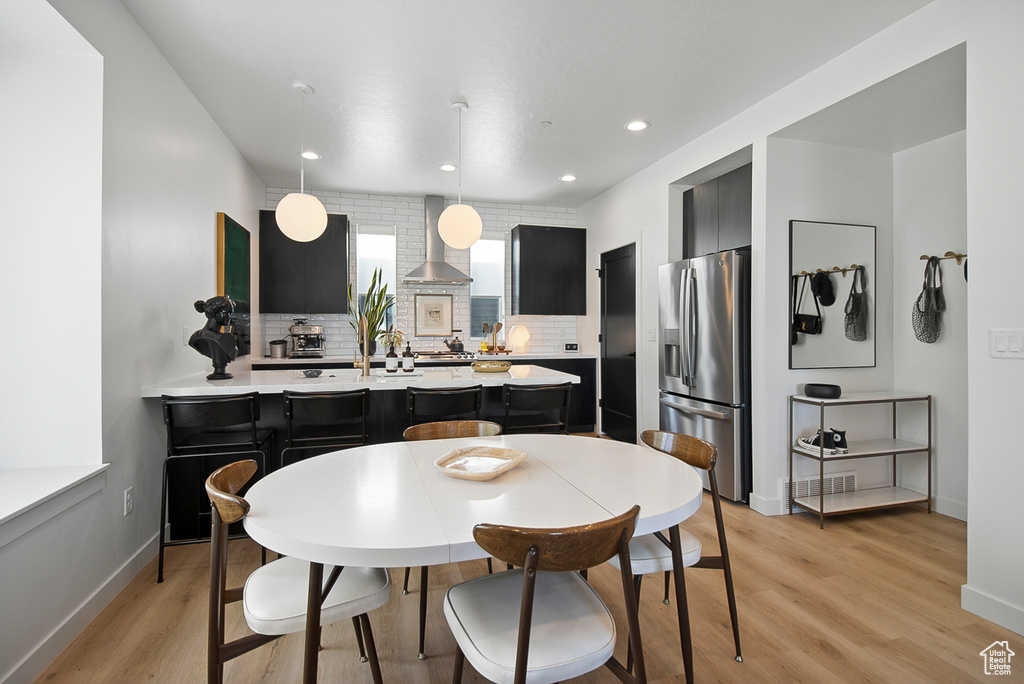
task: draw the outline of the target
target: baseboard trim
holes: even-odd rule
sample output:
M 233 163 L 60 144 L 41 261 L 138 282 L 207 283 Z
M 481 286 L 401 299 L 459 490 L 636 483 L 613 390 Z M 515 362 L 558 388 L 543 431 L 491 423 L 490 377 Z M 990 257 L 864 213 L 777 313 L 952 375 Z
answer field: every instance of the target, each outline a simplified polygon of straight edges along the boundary
M 789 512 L 784 509 L 782 498 L 765 498 L 753 492 L 750 494 L 749 505 L 751 509 L 766 516 L 772 516 L 783 515 Z
M 966 503 L 945 498 L 935 497 L 933 511 L 964 522 L 968 521 L 968 508 Z
M 1014 632 L 1018 635 L 1024 636 L 1024 609 L 1011 604 L 965 584 L 961 588 L 961 607 L 966 610 Z
M 158 550 L 157 535 L 153 536 L 84 601 L 74 610 L 38 645 L 0 679 L 0 684 L 33 684 L 57 658 L 143 569 L 156 555 Z

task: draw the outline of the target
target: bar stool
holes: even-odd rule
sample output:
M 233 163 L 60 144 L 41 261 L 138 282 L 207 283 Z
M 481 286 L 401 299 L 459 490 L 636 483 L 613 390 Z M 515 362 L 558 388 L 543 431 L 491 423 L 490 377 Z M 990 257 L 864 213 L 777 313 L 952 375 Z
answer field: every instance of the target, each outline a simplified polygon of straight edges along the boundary
M 503 425 L 504 433 L 521 432 L 561 432 L 568 434 L 568 414 L 572 384 L 567 382 L 551 385 L 504 384 L 503 389 L 504 420 Z
M 433 388 L 407 387 L 407 410 L 410 426 L 422 422 L 428 422 L 466 418 L 472 414 L 472 418 L 479 419 L 482 403 L 482 385 L 452 388 Z
M 285 446 L 281 453 L 281 466 L 286 465 L 286 454 L 314 449 L 331 450 L 366 444 L 368 440 L 367 422 L 370 388 L 361 388 L 356 390 L 329 392 L 300 392 L 284 390 L 283 396 L 286 431 Z
M 260 404 L 258 391 L 236 395 L 190 396 L 162 396 L 162 407 L 167 439 L 167 451 L 163 464 L 160 517 L 158 565 L 158 583 L 163 582 L 164 548 L 170 546 L 205 542 L 209 539 L 198 535 L 192 539 L 169 541 L 165 539 L 168 495 L 168 465 L 170 461 L 184 459 L 222 460 L 227 456 L 236 461 L 240 455 L 250 456 L 258 460 L 262 471 L 266 473 L 266 461 L 273 433 L 271 429 L 258 429 L 257 424 L 260 417 Z M 203 483 L 198 481 L 194 497 L 186 497 L 186 501 L 195 499 L 197 516 L 204 517 L 210 515 L 208 506 L 203 506 Z M 217 464 L 200 468 L 201 472 L 212 472 Z

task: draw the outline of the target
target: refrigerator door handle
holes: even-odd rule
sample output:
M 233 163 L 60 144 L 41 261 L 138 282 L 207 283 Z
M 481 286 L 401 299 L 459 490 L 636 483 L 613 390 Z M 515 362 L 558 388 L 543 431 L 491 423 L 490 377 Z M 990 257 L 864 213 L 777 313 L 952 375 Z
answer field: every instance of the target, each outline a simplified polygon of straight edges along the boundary
M 683 413 L 688 413 L 716 420 L 729 420 L 729 413 L 697 408 L 684 404 L 678 402 L 669 397 L 661 397 L 660 402 L 661 404 Z
M 686 267 L 681 273 L 679 306 L 680 342 L 682 361 L 682 383 L 688 387 L 693 385 L 691 374 L 692 367 L 690 346 L 691 342 L 690 323 L 690 301 L 691 275 L 692 269 Z
M 687 330 L 688 335 L 687 346 L 688 373 L 690 379 L 689 384 L 692 388 L 697 385 L 697 344 L 699 329 L 699 318 L 697 309 L 696 274 L 696 269 L 688 269 L 688 292 L 687 307 L 688 311 Z

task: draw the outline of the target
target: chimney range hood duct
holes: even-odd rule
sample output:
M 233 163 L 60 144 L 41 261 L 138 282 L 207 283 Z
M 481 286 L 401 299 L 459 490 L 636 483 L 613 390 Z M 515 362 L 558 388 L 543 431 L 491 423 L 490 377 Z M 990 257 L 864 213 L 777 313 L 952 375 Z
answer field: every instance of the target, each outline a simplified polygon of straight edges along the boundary
M 445 245 L 440 236 L 438 226 L 439 217 L 445 208 L 445 201 L 443 196 L 428 195 L 424 197 L 426 231 L 426 262 L 409 272 L 402 281 L 406 283 L 431 283 L 462 284 L 472 282 L 472 278 L 445 262 Z

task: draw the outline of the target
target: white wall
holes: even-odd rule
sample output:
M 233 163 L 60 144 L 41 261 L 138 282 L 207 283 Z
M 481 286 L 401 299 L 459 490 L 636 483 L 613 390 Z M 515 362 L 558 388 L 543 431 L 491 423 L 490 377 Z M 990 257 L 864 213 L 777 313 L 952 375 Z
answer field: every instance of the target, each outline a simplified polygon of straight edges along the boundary
M 942 256 L 946 251 L 967 252 L 967 167 L 966 132 L 961 132 L 899 153 L 893 157 L 894 206 L 893 279 L 894 383 L 896 388 L 906 388 L 934 395 L 932 434 L 934 449 L 932 480 L 935 510 L 962 520 L 967 520 L 968 440 L 968 311 L 968 286 L 963 277 L 963 268 L 953 260 L 939 262 L 943 273 L 943 289 L 947 307 L 943 317 L 943 333 L 934 345 L 916 341 L 911 324 L 911 307 L 922 287 L 924 261 L 919 260 L 922 254 Z M 903 459 L 902 486 L 925 492 L 927 475 L 919 459 Z M 913 441 L 925 441 L 924 429 L 905 436 Z
M 0 255 L 0 289 L 3 299 L 0 334 L 20 347 L 24 362 L 5 364 L 1 376 L 6 405 L 0 415 L 0 432 L 5 436 L 0 451 L 0 469 L 100 463 L 100 265 L 102 85 L 102 59 L 50 6 L 37 0 L 12 0 L 4 12 L 14 20 L 0 31 L 0 182 L 5 210 Z M 76 391 L 63 391 L 50 382 L 40 382 L 41 376 L 76 378 Z M 46 434 L 45 447 L 39 445 L 41 433 Z
M 782 483 L 788 474 L 788 395 L 799 393 L 804 382 L 823 382 L 841 385 L 844 393 L 892 388 L 892 177 L 892 162 L 890 154 L 772 137 L 767 140 L 767 222 L 776 255 L 766 267 L 773 291 L 781 286 L 786 302 L 773 302 L 772 310 L 787 324 L 789 305 L 789 220 L 795 219 L 875 226 L 875 264 L 868 274 L 874 299 L 875 366 L 871 368 L 848 368 L 788 370 L 789 330 L 773 318 L 769 329 L 784 340 L 772 339 L 772 354 L 765 359 L 782 391 L 759 402 L 767 417 L 765 437 L 768 443 L 782 448 L 767 448 L 754 470 L 762 507 L 769 500 L 770 512 L 781 512 Z M 848 439 L 880 438 L 888 436 L 888 423 L 884 409 L 872 410 L 859 407 L 829 410 L 827 426 L 846 431 Z M 859 488 L 889 484 L 889 480 L 883 459 L 868 460 L 827 465 L 826 472 L 857 471 Z M 795 412 L 795 435 L 811 434 L 819 423 L 817 412 L 808 408 Z M 841 308 L 849 285 L 838 275 L 832 280 L 841 293 L 828 314 L 842 323 Z M 793 469 L 797 476 L 817 473 L 816 463 L 808 459 L 797 459 Z
M 1024 309 L 1007 306 L 1006 294 L 1019 290 L 1017 270 L 1007 267 L 1007 254 L 1021 253 L 1024 243 L 1017 200 L 1022 174 L 1018 160 L 1024 157 L 1024 129 L 1017 120 L 1024 101 L 1017 72 L 1024 61 L 1024 45 L 1018 37 L 1024 28 L 1024 4 L 1013 0 L 938 0 L 724 123 L 579 208 L 581 223 L 588 226 L 594 244 L 614 241 L 619 233 L 642 225 L 646 239 L 639 259 L 643 300 L 639 329 L 657 326 L 655 267 L 664 262 L 668 247 L 669 184 L 751 144 L 753 163 L 752 279 L 756 285 L 752 305 L 754 494 L 751 505 L 762 512 L 778 511 L 776 464 L 784 462 L 786 418 L 778 409 L 797 385 L 786 365 L 788 302 L 786 226 L 770 221 L 768 137 L 774 132 L 927 59 L 965 42 L 968 46 L 967 219 L 972 282 L 968 297 L 968 401 L 976 409 L 969 414 L 969 522 L 968 583 L 964 588 L 963 606 L 1024 634 L 1024 530 L 1019 501 L 1024 479 L 1024 459 L 1007 442 L 1007 429 L 1018 421 L 1024 363 L 988 358 L 988 329 L 999 327 L 1024 327 Z M 642 426 L 657 425 L 657 381 L 655 343 L 644 343 L 639 353 Z M 874 377 L 883 388 L 896 380 L 890 367 L 889 377 Z M 590 322 L 597 318 L 596 299 L 589 306 Z
M 59 330 L 70 353 L 65 378 L 102 372 L 101 428 L 103 459 L 110 464 L 104 490 L 4 547 L 0 568 L 5 599 L 0 657 L 0 675 L 16 667 L 6 682 L 31 682 L 155 554 L 164 432 L 158 409 L 140 400 L 140 387 L 205 369 L 210 362 L 182 344 L 182 326 L 197 329 L 206 321 L 192 309 L 192 301 L 213 295 L 216 211 L 224 211 L 246 226 L 256 226 L 256 209 L 263 204 L 265 188 L 117 0 L 54 0 L 51 4 L 103 56 L 102 203 L 102 252 L 83 248 L 76 257 L 101 276 L 103 298 L 72 312 L 51 304 L 38 311 L 60 311 Z M 44 158 L 47 170 L 34 180 L 44 185 L 48 207 L 61 202 L 62 186 L 55 184 L 64 154 Z M 37 126 L 25 126 L 19 132 L 28 139 L 43 140 L 54 133 L 47 123 L 46 101 L 40 99 Z M 54 274 L 64 291 L 75 291 L 81 284 L 74 271 Z M 135 511 L 122 518 L 123 489 L 135 487 Z M 64 315 L 102 321 L 102 327 L 65 325 Z M 79 410 L 95 412 L 100 398 L 79 399 Z M 50 429 L 37 421 L 18 428 L 44 434 Z M 78 384 L 48 384 L 57 391 L 75 390 Z M 89 349 L 102 339 L 102 363 Z M 29 1 L 46 8 L 43 0 Z

